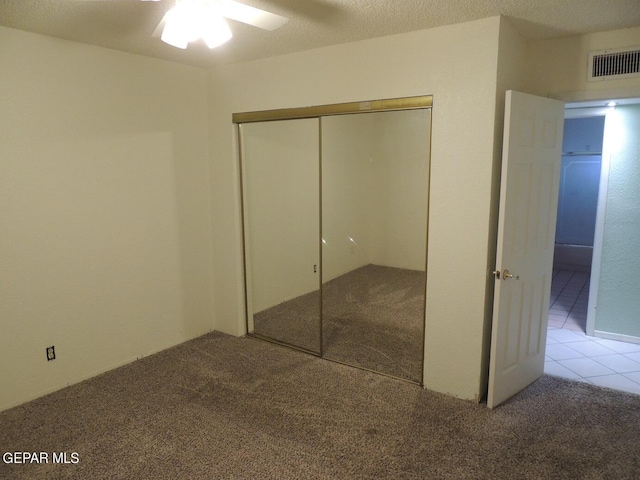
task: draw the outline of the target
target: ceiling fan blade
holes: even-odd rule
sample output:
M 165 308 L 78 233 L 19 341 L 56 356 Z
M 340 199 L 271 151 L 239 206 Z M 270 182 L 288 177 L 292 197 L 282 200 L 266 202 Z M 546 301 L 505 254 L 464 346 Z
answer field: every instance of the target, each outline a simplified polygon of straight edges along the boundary
M 170 16 L 170 12 L 169 11 L 164 14 L 164 15 L 152 33 L 151 37 L 161 37 L 162 33 L 167 22 L 168 17 Z M 155 0 L 146 0 L 149 1 L 157 1 Z
M 271 31 L 276 29 L 288 22 L 288 18 L 230 0 L 219 0 L 218 5 L 220 13 L 225 17 L 263 29 Z

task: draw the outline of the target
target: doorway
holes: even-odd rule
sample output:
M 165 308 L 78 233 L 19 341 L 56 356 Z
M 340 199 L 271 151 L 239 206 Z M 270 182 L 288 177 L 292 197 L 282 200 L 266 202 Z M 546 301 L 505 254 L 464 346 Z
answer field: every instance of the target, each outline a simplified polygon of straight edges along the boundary
M 549 315 L 545 368 L 545 373 L 630 392 L 640 394 L 640 344 L 620 341 L 613 336 L 598 334 L 595 319 L 602 254 L 602 242 L 607 192 L 610 153 L 598 158 L 603 142 L 605 116 L 613 110 L 603 107 L 604 101 L 598 106 L 591 103 L 567 105 L 563 154 L 563 172 L 570 164 L 574 169 L 574 179 L 569 179 L 568 190 L 565 194 L 565 207 L 572 202 L 583 209 L 574 210 L 568 215 L 571 221 L 562 224 L 563 193 L 561 188 L 559 199 L 556 254 Z M 594 178 L 602 157 L 602 181 L 598 182 L 600 191 L 594 193 Z M 584 241 L 585 233 L 596 234 L 590 246 Z M 585 216 L 589 216 L 589 228 L 585 228 Z M 593 217 L 595 200 L 598 222 Z
M 587 332 L 586 326 L 591 267 L 592 263 L 601 172 L 605 117 L 605 113 L 598 109 L 575 109 L 567 108 L 565 112 L 563 143 L 561 162 L 553 267 L 553 275 L 548 326 Z

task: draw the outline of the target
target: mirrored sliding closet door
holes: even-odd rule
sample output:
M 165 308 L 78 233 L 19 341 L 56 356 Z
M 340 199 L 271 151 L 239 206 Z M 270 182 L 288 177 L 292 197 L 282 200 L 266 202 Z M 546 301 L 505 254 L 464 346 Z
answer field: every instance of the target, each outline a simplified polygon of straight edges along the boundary
M 418 382 L 422 379 L 424 312 L 425 304 L 429 137 L 430 110 L 411 110 L 322 117 L 322 277 L 323 353 L 326 358 Z
M 243 206 L 248 328 L 249 332 L 320 354 L 320 262 L 319 239 L 320 235 L 319 212 L 319 136 L 318 119 L 303 119 L 243 124 L 240 128 Z
M 250 335 L 295 347 L 328 359 L 418 383 L 422 383 L 426 283 L 431 97 L 416 97 L 409 99 L 386 100 L 233 115 L 238 126 L 242 189 L 247 329 Z

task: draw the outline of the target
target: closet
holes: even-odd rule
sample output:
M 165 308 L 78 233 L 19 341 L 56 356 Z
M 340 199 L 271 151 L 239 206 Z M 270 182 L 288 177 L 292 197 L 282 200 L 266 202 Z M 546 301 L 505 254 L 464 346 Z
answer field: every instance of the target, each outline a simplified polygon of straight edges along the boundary
M 247 331 L 249 335 L 293 347 L 327 359 L 422 384 L 426 282 L 431 113 L 432 97 L 405 98 L 233 114 L 233 120 L 237 127 L 241 180 Z

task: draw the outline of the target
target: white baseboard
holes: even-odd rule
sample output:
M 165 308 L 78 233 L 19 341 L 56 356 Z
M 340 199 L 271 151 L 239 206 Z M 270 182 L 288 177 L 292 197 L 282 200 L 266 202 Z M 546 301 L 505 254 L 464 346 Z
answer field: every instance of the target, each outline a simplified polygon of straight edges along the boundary
M 595 337 L 625 342 L 629 343 L 640 344 L 640 337 L 633 336 L 621 334 L 595 330 L 594 335 Z

